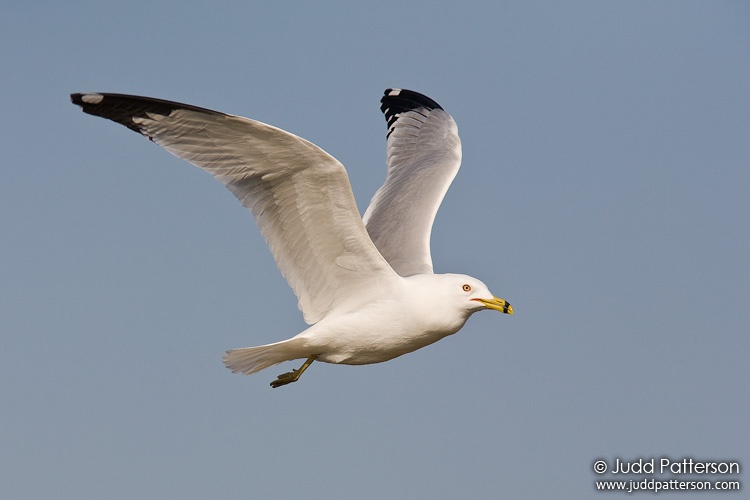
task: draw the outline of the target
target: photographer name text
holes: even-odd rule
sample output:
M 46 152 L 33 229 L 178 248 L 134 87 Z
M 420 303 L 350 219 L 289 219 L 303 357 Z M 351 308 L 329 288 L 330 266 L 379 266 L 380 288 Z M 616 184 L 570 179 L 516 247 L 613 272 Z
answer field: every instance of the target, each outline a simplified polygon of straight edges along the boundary
M 656 458 L 645 459 L 641 458 L 629 461 L 622 460 L 616 457 L 611 467 L 603 460 L 596 461 L 594 469 L 599 475 L 608 471 L 612 474 L 663 474 L 667 473 L 676 474 L 740 474 L 740 463 L 735 461 L 703 461 L 687 458 L 677 461 L 667 458 L 654 459 Z

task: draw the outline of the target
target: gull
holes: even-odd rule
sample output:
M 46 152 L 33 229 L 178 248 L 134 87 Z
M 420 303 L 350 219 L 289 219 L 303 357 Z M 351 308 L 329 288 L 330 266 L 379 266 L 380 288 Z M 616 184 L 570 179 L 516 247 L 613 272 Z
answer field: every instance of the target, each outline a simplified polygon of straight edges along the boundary
M 433 274 L 430 246 L 431 228 L 442 199 L 461 165 L 461 145 L 455 121 L 438 103 L 423 94 L 403 89 L 386 89 L 380 105 L 387 122 L 387 170 L 385 183 L 378 189 L 361 219 L 345 169 L 341 163 L 310 141 L 261 122 L 190 105 L 153 98 L 111 93 L 74 93 L 70 99 L 86 113 L 115 121 L 146 137 L 169 152 L 210 173 L 226 186 L 253 215 L 279 268 L 293 290 L 306 323 L 311 326 L 291 338 L 271 344 L 228 350 L 222 361 L 234 373 L 251 374 L 288 360 L 305 359 L 301 367 L 280 375 L 270 383 L 273 388 L 295 382 L 314 361 L 338 364 L 359 365 L 383 362 L 420 349 L 460 330 L 473 313 L 487 309 L 514 314 L 509 302 L 493 295 L 482 281 L 462 274 Z

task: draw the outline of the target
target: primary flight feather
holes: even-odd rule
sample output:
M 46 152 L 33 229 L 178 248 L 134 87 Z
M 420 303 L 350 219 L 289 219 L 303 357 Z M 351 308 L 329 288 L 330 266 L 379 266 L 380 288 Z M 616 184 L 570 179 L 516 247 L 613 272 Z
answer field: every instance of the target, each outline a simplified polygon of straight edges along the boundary
M 223 362 L 234 372 L 250 374 L 287 360 L 306 359 L 300 368 L 279 376 L 271 385 L 276 387 L 296 381 L 313 361 L 349 364 L 377 363 L 417 350 L 459 330 L 473 312 L 489 308 L 512 314 L 512 307 L 504 300 L 493 296 L 481 281 L 461 274 L 433 274 L 429 247 L 430 231 L 438 208 L 461 163 L 461 147 L 455 122 L 436 102 L 417 92 L 388 88 L 380 103 L 387 121 L 387 177 L 361 220 L 343 164 L 315 145 L 285 131 L 257 121 L 171 101 L 122 94 L 94 93 L 72 94 L 70 99 L 87 113 L 113 120 L 143 135 L 175 155 L 207 171 L 226 186 L 253 215 L 281 271 L 296 294 L 305 321 L 313 326 L 287 340 L 268 345 L 228 350 Z

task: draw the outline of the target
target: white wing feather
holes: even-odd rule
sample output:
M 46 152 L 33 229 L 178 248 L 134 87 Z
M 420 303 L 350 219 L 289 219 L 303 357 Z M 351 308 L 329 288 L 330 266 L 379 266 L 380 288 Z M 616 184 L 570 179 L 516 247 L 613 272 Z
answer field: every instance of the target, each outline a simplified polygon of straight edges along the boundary
M 433 273 L 430 251 L 430 238 L 433 222 L 441 202 L 460 166 L 461 158 L 461 145 L 455 121 L 435 101 L 415 92 L 398 89 L 387 89 L 381 102 L 389 127 L 387 139 L 387 174 L 385 183 L 375 194 L 363 218 L 368 232 L 379 251 L 397 273 L 402 276 Z
M 334 310 L 341 312 L 356 306 L 367 299 L 367 289 L 375 282 L 385 283 L 398 277 L 372 243 L 360 218 L 345 169 L 337 160 L 310 142 L 277 128 L 257 121 L 182 104 L 147 98 L 114 94 L 74 94 L 72 98 L 85 112 L 114 120 L 148 137 L 171 153 L 209 172 L 229 189 L 253 215 L 273 254 L 279 268 L 296 294 L 306 322 L 315 323 Z

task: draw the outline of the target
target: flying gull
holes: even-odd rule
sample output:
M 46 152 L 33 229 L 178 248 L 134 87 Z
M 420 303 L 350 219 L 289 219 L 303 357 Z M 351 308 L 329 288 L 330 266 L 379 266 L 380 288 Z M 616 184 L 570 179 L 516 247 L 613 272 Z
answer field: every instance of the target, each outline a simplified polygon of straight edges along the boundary
M 301 367 L 280 375 L 271 384 L 272 388 L 295 382 L 314 361 L 355 365 L 383 362 L 426 346 L 458 331 L 473 313 L 486 308 L 513 315 L 510 303 L 493 295 L 481 280 L 461 274 L 434 274 L 429 244 L 432 225 L 441 201 L 460 166 L 461 146 L 455 122 L 438 103 L 419 93 L 402 89 L 387 89 L 380 103 L 387 122 L 387 176 L 361 219 L 344 166 L 316 145 L 285 131 L 254 120 L 166 100 L 111 93 L 72 93 L 71 100 L 86 113 L 109 119 L 143 135 L 170 152 L 208 172 L 227 187 L 253 215 L 281 271 L 298 298 L 298 306 L 310 327 L 288 340 L 260 346 L 227 350 L 223 363 L 233 372 L 251 374 L 285 361 L 305 359 Z

